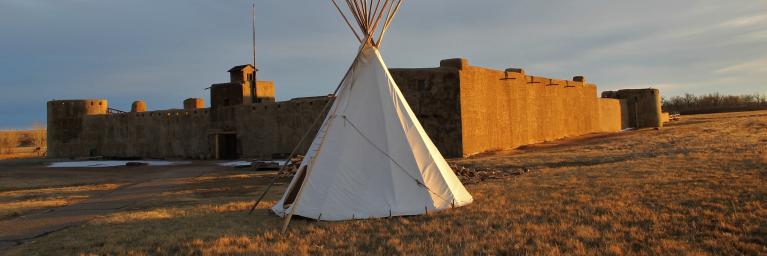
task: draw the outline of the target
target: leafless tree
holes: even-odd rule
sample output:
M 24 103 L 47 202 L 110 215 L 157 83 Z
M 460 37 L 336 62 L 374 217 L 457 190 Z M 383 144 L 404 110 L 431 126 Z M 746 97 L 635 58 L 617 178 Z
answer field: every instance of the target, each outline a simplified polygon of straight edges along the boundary
M 705 95 L 697 96 L 688 93 L 682 96 L 676 96 L 668 98 L 663 98 L 663 110 L 669 112 L 693 113 L 721 112 L 731 110 L 743 110 L 767 108 L 767 96 L 759 93 L 740 95 L 726 95 L 719 93 L 714 93 Z

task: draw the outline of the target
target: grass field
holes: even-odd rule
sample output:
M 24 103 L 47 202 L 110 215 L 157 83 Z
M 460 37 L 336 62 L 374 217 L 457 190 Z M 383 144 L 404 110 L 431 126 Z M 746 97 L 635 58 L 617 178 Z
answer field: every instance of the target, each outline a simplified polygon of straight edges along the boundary
M 269 175 L 227 168 L 197 176 L 174 180 L 166 190 L 152 198 L 81 224 L 28 241 L 4 252 L 9 255 L 62 254 L 300 254 L 503 254 L 576 254 L 583 255 L 608 254 L 767 255 L 767 111 L 687 116 L 661 130 L 641 130 L 609 135 L 596 135 L 450 161 L 463 166 L 503 170 L 529 168 L 529 173 L 467 185 L 476 201 L 469 206 L 422 216 L 334 223 L 295 220 L 286 234 L 278 232 L 281 220 L 266 209 L 278 199 L 288 180 L 284 180 L 252 217 L 245 214 L 252 200 L 268 181 Z M 94 172 L 75 183 L 64 174 L 54 177 L 39 178 L 46 186 L 34 187 L 35 180 L 21 174 L 0 176 L 0 205 L 61 196 L 98 196 L 101 190 L 131 182 L 119 174 L 128 169 L 103 170 L 103 178 Z M 35 168 L 21 164 L 0 166 L 0 175 L 11 169 Z

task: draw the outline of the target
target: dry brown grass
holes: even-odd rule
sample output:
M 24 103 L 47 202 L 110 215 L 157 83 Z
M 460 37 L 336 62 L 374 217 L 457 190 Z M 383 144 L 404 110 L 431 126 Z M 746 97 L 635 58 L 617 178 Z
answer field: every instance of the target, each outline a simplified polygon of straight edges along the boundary
M 185 183 L 157 201 L 97 219 L 85 225 L 54 233 L 14 248 L 7 254 L 18 255 L 53 254 L 288 254 L 540 254 L 608 254 L 767 255 L 767 119 L 767 111 L 691 116 L 664 129 L 633 131 L 611 136 L 595 136 L 589 139 L 533 146 L 514 151 L 499 152 L 453 161 L 463 165 L 501 169 L 525 167 L 532 169 L 530 173 L 468 186 L 476 202 L 466 207 L 423 216 L 333 223 L 295 220 L 286 234 L 279 233 L 280 219 L 269 212 L 264 204 L 252 217 L 245 214 L 251 200 L 266 177 L 258 177 L 238 170 L 196 178 L 192 184 Z M 269 196 L 270 204 L 280 196 L 278 191 Z
M 0 193 L 0 221 L 20 216 L 32 212 L 66 205 L 80 201 L 91 197 L 95 192 L 112 190 L 120 186 L 117 184 L 97 184 L 99 185 L 75 186 L 70 186 L 51 188 L 27 189 L 5 191 Z
M 0 131 L 0 159 L 7 159 L 24 158 L 44 156 L 47 145 L 46 138 L 46 129 L 37 127 L 30 130 L 14 130 Z
M 14 149 L 18 147 L 20 143 L 20 136 L 19 132 L 15 131 L 0 131 L 0 154 L 12 154 Z

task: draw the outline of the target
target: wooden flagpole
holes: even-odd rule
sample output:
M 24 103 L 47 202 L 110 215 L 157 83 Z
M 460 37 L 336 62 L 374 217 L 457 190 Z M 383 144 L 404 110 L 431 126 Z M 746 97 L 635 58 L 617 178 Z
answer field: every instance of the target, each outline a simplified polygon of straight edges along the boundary
M 257 99 L 256 95 L 257 79 L 257 71 L 258 69 L 256 65 L 256 6 L 254 1 L 252 8 L 252 55 L 253 53 L 252 60 L 252 64 L 254 68 L 251 84 L 251 102 L 256 103 Z

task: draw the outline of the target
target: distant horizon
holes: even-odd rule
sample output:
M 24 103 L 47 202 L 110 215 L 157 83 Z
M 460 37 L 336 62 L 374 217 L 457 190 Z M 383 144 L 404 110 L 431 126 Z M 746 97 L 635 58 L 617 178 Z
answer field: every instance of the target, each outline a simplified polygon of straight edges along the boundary
M 667 2 L 655 0 L 638 3 L 607 3 L 591 0 L 574 3 L 567 1 L 540 2 L 532 0 L 520 1 L 486 0 L 470 2 L 425 0 L 406 2 L 384 41 L 382 52 L 389 67 L 410 68 L 438 66 L 441 59 L 464 57 L 473 65 L 499 69 L 510 67 L 523 68 L 530 74 L 562 79 L 582 74 L 601 91 L 631 88 L 659 88 L 663 97 L 691 94 L 701 95 L 719 92 L 728 95 L 767 94 L 767 35 L 767 2 L 756 0 L 740 2 L 736 5 L 714 1 Z M 179 108 L 185 98 L 200 97 L 209 105 L 207 86 L 228 81 L 227 69 L 250 62 L 250 1 L 209 2 L 204 0 L 108 2 L 78 1 L 67 3 L 50 0 L 9 0 L 0 3 L 0 31 L 4 36 L 0 46 L 0 89 L 7 93 L 0 94 L 0 129 L 27 129 L 35 122 L 46 124 L 46 102 L 53 99 L 101 98 L 110 101 L 110 107 L 126 110 L 134 100 L 145 99 L 150 110 Z M 298 3 L 257 1 L 257 33 L 259 80 L 275 80 L 277 100 L 329 94 L 350 63 L 357 45 L 352 35 L 329 2 Z

